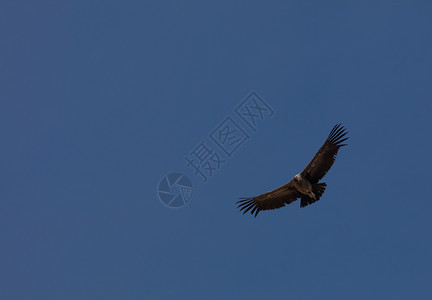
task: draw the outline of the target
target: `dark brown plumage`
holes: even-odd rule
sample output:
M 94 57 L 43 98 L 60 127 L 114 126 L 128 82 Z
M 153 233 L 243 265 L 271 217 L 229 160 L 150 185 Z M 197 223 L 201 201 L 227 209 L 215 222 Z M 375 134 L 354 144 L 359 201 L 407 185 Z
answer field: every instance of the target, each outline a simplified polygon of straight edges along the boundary
M 339 149 L 347 144 L 341 144 L 348 139 L 346 130 L 341 124 L 337 124 L 330 133 L 327 139 L 304 170 L 300 173 L 294 176 L 292 180 L 286 184 L 274 190 L 258 196 L 249 198 L 241 198 L 242 200 L 238 201 L 238 206 L 243 213 L 250 211 L 255 217 L 261 210 L 268 210 L 277 209 L 293 202 L 299 198 L 301 198 L 300 206 L 303 207 L 318 201 L 324 192 L 326 187 L 326 183 L 318 183 L 319 180 L 322 179 L 329 170 L 334 162 Z

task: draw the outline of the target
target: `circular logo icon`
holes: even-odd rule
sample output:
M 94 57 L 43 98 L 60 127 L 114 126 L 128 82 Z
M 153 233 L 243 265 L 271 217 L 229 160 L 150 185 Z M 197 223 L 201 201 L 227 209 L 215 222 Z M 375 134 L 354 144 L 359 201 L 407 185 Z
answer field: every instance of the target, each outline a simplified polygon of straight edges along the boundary
M 192 187 L 192 183 L 189 178 L 185 175 L 181 173 L 170 173 L 161 179 L 159 183 L 158 190 L 158 196 L 161 202 L 165 205 L 171 208 L 178 208 L 184 206 L 190 199 L 192 195 L 193 188 Z

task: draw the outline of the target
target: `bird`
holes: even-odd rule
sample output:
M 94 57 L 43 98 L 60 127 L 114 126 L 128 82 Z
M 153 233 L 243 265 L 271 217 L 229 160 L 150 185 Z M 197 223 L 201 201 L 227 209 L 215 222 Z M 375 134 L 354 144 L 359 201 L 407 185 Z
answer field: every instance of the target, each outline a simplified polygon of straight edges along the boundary
M 240 198 L 241 200 L 237 201 L 238 207 L 244 214 L 249 212 L 256 217 L 260 211 L 278 209 L 295 201 L 300 198 L 300 207 L 305 207 L 319 200 L 323 194 L 327 186 L 325 182 L 318 183 L 331 168 L 336 158 L 339 149 L 348 144 L 343 144 L 348 138 L 346 128 L 339 123 L 334 126 L 324 143 L 303 171 L 293 177 L 287 184 L 268 192 L 258 196 L 245 198 Z

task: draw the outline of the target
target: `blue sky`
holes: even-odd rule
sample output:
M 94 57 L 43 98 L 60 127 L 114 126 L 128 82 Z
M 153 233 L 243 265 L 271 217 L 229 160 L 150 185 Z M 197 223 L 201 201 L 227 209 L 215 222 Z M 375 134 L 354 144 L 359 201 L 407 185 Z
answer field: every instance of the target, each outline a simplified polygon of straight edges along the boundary
M 2 141 L 0 183 L 0 299 L 257 299 L 430 299 L 432 260 L 430 175 L 432 72 L 431 4 L 424 1 L 377 1 L 350 3 L 343 1 L 214 1 L 72 1 L 2 1 L 0 5 L 0 136 Z M 326 138 L 334 124 L 341 122 L 350 130 L 349 146 L 342 148 L 333 167 L 324 180 L 329 185 L 320 202 L 301 209 L 298 201 L 280 210 L 260 213 L 257 218 L 239 213 L 234 202 L 240 197 L 257 195 L 284 184 L 304 168 Z M 204 184 L 185 163 L 185 157 L 221 123 L 254 90 L 274 109 L 274 115 L 259 122 L 256 131 Z M 186 206 L 170 210 L 158 200 L 157 189 L 160 179 L 172 172 L 183 172 L 193 183 L 193 194 Z

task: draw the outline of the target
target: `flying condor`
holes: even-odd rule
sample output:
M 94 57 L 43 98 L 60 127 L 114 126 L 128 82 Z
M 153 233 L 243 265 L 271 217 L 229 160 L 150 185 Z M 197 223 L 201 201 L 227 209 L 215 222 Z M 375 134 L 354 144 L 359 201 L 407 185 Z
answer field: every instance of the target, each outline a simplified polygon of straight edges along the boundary
M 295 201 L 299 198 L 301 198 L 300 207 L 304 207 L 319 200 L 326 188 L 326 182 L 318 183 L 329 170 L 334 162 L 339 149 L 347 144 L 341 144 L 348 139 L 346 130 L 340 123 L 333 127 L 333 128 L 325 142 L 302 172 L 296 175 L 286 184 L 276 189 L 258 196 L 249 198 L 239 198 L 243 199 L 237 202 L 239 207 L 243 214 L 249 211 L 253 215 L 257 216 L 260 211 L 265 210 L 271 210 L 280 208 Z

